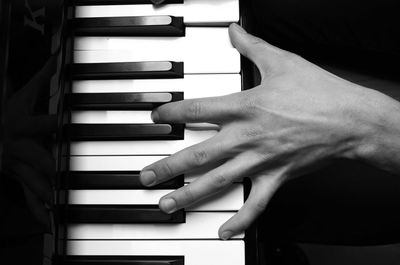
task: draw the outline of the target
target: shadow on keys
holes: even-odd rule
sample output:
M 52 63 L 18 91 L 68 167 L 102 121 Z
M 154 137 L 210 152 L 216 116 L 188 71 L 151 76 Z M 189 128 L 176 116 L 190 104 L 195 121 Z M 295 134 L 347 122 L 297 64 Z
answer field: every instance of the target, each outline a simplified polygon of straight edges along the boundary
M 51 141 L 57 127 L 57 115 L 42 114 L 49 101 L 48 91 L 48 84 L 56 69 L 57 58 L 55 56 L 50 58 L 40 70 L 22 88 L 18 90 L 7 99 L 3 108 L 4 114 L 2 124 L 2 142 L 1 201 L 2 205 L 1 236 L 2 252 L 12 251 L 19 246 L 23 246 L 46 232 L 50 232 L 50 214 L 54 199 L 52 188 L 55 176 L 55 162 L 51 150 Z M 34 253 L 33 248 L 38 247 L 36 254 L 41 255 L 42 251 L 37 251 L 43 246 L 38 246 L 39 242 L 30 244 L 29 252 Z M 20 253 L 28 255 L 30 253 Z M 33 260 L 30 264 L 35 264 Z

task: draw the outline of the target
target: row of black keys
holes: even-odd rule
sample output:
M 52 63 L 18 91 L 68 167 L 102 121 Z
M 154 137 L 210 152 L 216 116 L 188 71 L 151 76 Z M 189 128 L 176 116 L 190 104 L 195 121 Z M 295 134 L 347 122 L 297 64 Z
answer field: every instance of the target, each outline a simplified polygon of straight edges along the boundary
M 65 205 L 58 208 L 60 218 L 65 222 L 72 223 L 185 223 L 185 211 L 181 210 L 173 214 L 166 214 L 160 211 L 158 206 L 104 205 Z M 74 35 L 109 35 L 184 36 L 185 30 L 182 17 L 160 16 L 148 17 L 98 18 L 73 19 Z M 131 63 L 76 64 L 72 66 L 71 73 L 72 79 L 85 79 L 158 78 L 183 78 L 183 63 L 167 62 L 138 62 Z M 105 139 L 128 139 L 144 138 L 157 139 L 183 139 L 183 125 L 169 125 L 165 124 L 149 125 L 82 125 L 66 125 L 65 130 L 70 139 L 80 140 Z M 86 109 L 152 109 L 162 104 L 182 99 L 182 93 L 115 93 L 111 94 L 72 94 L 67 97 L 67 105 L 69 110 Z M 138 180 L 139 172 L 69 172 L 62 175 L 61 189 L 105 189 L 109 188 L 118 189 L 139 189 L 143 187 Z M 56 263 L 65 265 L 104 264 L 120 265 L 124 264 L 137 265 L 184 265 L 184 256 L 60 256 Z M 183 0 L 74 0 L 74 5 L 128 4 L 173 3 L 183 3 Z M 170 181 L 161 184 L 154 188 L 174 189 L 183 186 L 183 175 Z
M 184 265 L 184 256 L 91 256 L 69 256 L 59 257 L 55 264 L 72 265 Z
M 157 205 L 69 205 L 65 204 L 58 208 L 60 218 L 67 223 L 185 223 L 185 211 L 181 210 L 171 214 L 167 214 L 161 211 Z M 64 133 L 72 140 L 91 140 L 142 139 L 183 139 L 184 125 L 154 124 L 65 124 Z M 110 110 L 151 109 L 162 104 L 183 99 L 183 92 L 149 92 L 147 93 L 79 93 L 66 95 L 64 104 L 66 111 L 77 110 Z M 67 194 L 62 194 L 62 190 L 75 189 L 149 189 L 140 184 L 138 171 L 118 171 L 114 172 L 90 171 L 80 172 L 70 171 L 62 173 L 59 185 L 61 196 L 67 198 Z M 182 175 L 170 181 L 160 184 L 152 189 L 176 189 L 183 186 L 184 182 Z
M 98 36 L 121 36 L 125 35 L 130 36 L 175 36 L 177 37 L 185 35 L 185 26 L 183 21 L 183 17 L 163 16 L 138 16 L 134 17 L 115 17 L 93 18 L 73 18 L 72 23 L 73 35 Z M 138 4 L 151 4 L 155 5 L 164 4 L 182 4 L 184 0 L 71 0 L 73 6 L 84 5 L 115 5 Z
M 64 125 L 64 136 L 71 140 L 179 140 L 184 138 L 184 124 L 88 124 L 74 124 L 68 123 Z M 162 104 L 182 100 L 183 98 L 183 92 L 147 92 L 143 93 L 85 93 L 67 94 L 65 98 L 65 109 L 68 113 L 73 110 L 151 110 Z
M 180 4 L 184 3 L 184 0 L 72 0 L 73 5 L 114 5 L 135 4 L 153 4 L 157 5 L 158 4 Z
M 171 214 L 167 214 L 161 211 L 157 205 L 67 205 L 68 189 L 176 189 L 184 185 L 184 179 L 183 175 L 180 176 L 151 188 L 145 187 L 139 182 L 139 171 L 71 171 L 67 172 L 63 172 L 60 177 L 60 183 L 58 183 L 59 192 L 62 204 L 57 208 L 59 217 L 66 223 L 185 223 L 185 211 L 181 210 Z

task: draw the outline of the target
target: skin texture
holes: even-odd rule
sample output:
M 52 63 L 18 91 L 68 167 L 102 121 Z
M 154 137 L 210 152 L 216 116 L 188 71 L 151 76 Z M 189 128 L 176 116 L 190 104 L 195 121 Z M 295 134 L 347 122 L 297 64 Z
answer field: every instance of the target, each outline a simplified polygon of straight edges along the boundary
M 195 181 L 167 195 L 160 199 L 159 206 L 163 211 L 170 213 L 190 205 L 228 187 L 234 182 L 248 176 L 252 182 L 252 188 L 249 196 L 243 207 L 219 229 L 219 237 L 226 239 L 245 230 L 264 210 L 275 191 L 288 180 L 312 171 L 333 159 L 338 158 L 360 159 L 379 167 L 400 174 L 400 160 L 395 158 L 400 150 L 400 121 L 394 113 L 400 113 L 400 103 L 376 91 L 346 81 L 324 70 L 296 55 L 273 46 L 260 39 L 248 34 L 239 25 L 231 24 L 230 35 L 233 46 L 242 54 L 254 62 L 260 71 L 262 78 L 261 84 L 249 90 L 221 97 L 186 100 L 163 105 L 153 111 L 152 118 L 155 123 L 197 123 L 208 122 L 218 124 L 221 129 L 217 135 L 199 144 L 192 146 L 144 168 L 141 173 L 141 180 L 144 185 L 152 186 L 194 169 L 209 165 L 216 161 L 223 162 Z

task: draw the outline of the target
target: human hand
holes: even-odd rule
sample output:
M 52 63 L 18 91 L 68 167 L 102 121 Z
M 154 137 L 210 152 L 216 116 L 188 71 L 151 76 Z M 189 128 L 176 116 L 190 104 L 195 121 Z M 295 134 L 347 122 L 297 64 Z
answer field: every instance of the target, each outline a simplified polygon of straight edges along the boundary
M 249 177 L 252 182 L 251 192 L 243 207 L 219 229 L 219 237 L 226 239 L 245 230 L 264 210 L 273 194 L 285 181 L 310 171 L 334 158 L 342 157 L 355 158 L 355 150 L 363 138 L 363 134 L 367 129 L 363 122 L 363 112 L 358 109 L 361 100 L 368 89 L 363 88 L 329 73 L 298 56 L 273 46 L 260 39 L 248 34 L 239 25 L 233 24 L 229 30 L 232 43 L 240 53 L 254 62 L 260 71 L 262 80 L 260 85 L 249 90 L 221 97 L 187 100 L 162 105 L 153 111 L 152 118 L 156 123 L 199 123 L 206 122 L 218 124 L 220 129 L 217 135 L 199 144 L 192 146 L 144 168 L 141 173 L 141 180 L 144 185 L 152 186 L 194 169 L 220 161 L 224 162 L 190 184 L 167 195 L 160 199 L 159 206 L 163 211 L 170 213 L 188 206 L 225 188 L 245 177 Z
M 57 127 L 57 119 L 55 115 L 34 115 L 35 109 L 38 102 L 40 95 L 44 92 L 56 66 L 56 57 L 52 57 L 45 65 L 24 87 L 19 90 L 8 99 L 5 105 L 4 114 L 4 125 L 3 132 L 4 138 L 3 163 L 3 172 L 8 176 L 17 180 L 22 186 L 28 206 L 34 216 L 41 224 L 49 225 L 49 215 L 48 211 L 53 203 L 52 183 L 54 182 L 55 170 L 55 162 L 51 153 L 45 146 L 45 139 L 55 132 Z

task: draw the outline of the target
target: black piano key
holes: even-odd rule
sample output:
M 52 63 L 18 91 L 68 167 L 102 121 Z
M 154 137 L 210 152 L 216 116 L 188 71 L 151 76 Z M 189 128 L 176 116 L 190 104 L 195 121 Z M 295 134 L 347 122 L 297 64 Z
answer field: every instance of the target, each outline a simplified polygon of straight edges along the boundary
M 111 63 L 78 63 L 72 65 L 71 74 L 73 79 L 82 80 L 92 79 L 96 80 L 113 79 L 144 79 L 149 78 L 153 79 L 158 78 L 183 78 L 183 62 L 157 61 L 155 62 L 133 62 Z
M 152 187 L 143 186 L 139 179 L 140 171 L 72 171 L 68 172 L 63 172 L 61 176 L 61 188 L 64 189 L 178 189 L 184 185 L 184 178 L 183 174 L 168 181 Z
M 135 4 L 161 4 L 159 3 L 166 4 L 180 4 L 184 2 L 184 0 L 73 0 L 74 4 L 77 5 L 114 5 Z
M 157 205 L 63 205 L 59 207 L 59 216 L 68 223 L 185 223 L 185 211 L 182 209 L 170 214 L 162 212 Z
M 184 265 L 184 256 L 66 256 L 60 257 L 57 264 L 62 265 Z
M 179 37 L 185 35 L 185 26 L 183 21 L 183 17 L 165 16 L 143 16 L 125 17 L 77 18 L 73 19 L 73 30 L 75 35 L 86 36 L 172 36 Z
M 184 124 L 108 124 L 66 124 L 64 127 L 64 135 L 68 137 L 70 140 L 81 141 L 119 140 L 182 140 L 184 137 Z
M 67 107 L 74 110 L 151 110 L 163 104 L 176 101 L 183 99 L 183 92 L 148 92 L 146 93 L 79 93 L 67 94 L 65 98 Z

